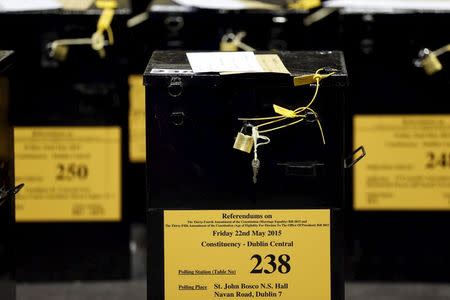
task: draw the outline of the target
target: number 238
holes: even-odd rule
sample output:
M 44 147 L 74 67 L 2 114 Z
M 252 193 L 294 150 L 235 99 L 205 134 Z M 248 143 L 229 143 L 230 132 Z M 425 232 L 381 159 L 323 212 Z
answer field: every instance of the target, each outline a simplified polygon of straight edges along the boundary
M 249 272 L 252 274 L 260 274 L 264 273 L 267 274 L 271 274 L 277 271 L 282 274 L 286 274 L 290 272 L 291 268 L 290 263 L 290 256 L 286 254 L 279 255 L 278 258 L 275 255 L 271 254 L 265 256 L 264 259 L 267 260 L 267 266 L 265 267 L 261 266 L 263 259 L 260 255 L 256 254 L 251 257 L 251 260 L 256 260 L 256 264 L 254 268 Z

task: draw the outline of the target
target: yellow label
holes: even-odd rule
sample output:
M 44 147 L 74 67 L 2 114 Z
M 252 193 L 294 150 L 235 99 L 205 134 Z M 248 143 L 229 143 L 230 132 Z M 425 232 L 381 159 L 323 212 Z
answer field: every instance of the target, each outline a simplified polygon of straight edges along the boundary
M 258 54 L 254 56 L 256 57 L 256 59 L 263 70 L 265 72 L 277 73 L 290 74 L 290 73 L 284 64 L 279 56 L 275 54 Z
M 450 210 L 450 115 L 380 115 L 370 116 L 360 115 L 354 117 L 354 145 L 364 145 L 368 155 L 354 167 L 354 209 L 359 210 Z
M 130 101 L 129 118 L 129 149 L 130 161 L 134 163 L 145 163 L 146 159 L 146 143 L 145 110 L 145 89 L 143 83 L 143 77 L 140 75 L 131 75 L 129 78 L 129 97 Z
M 81 221 L 121 221 L 121 133 L 119 127 L 16 127 L 14 131 L 15 135 L 15 170 L 17 183 L 25 183 L 25 187 L 16 197 L 16 219 L 22 222 Z
M 165 300 L 181 300 L 254 298 L 292 300 L 304 299 L 331 300 L 330 233 L 330 210 L 231 210 L 229 211 L 164 211 L 164 257 L 165 279 Z
M 316 74 L 310 74 L 306 75 L 303 75 L 295 77 L 294 78 L 294 86 L 299 86 L 311 84 L 317 82 L 316 78 Z
M 295 111 L 290 110 L 277 105 L 273 104 L 273 106 L 275 113 L 280 114 L 282 116 L 289 118 L 294 118 L 298 115 L 295 112 Z

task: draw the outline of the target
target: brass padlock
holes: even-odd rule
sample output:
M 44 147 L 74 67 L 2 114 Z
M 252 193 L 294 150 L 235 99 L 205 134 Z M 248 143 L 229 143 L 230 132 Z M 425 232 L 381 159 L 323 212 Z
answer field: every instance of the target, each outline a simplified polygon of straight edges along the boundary
M 50 52 L 50 57 L 51 57 L 61 62 L 66 61 L 69 51 L 69 47 L 64 45 L 57 45 L 53 47 Z
M 236 36 L 232 33 L 226 33 L 222 38 L 220 44 L 220 51 L 225 51 L 232 52 L 239 51 L 238 46 L 235 41 Z
M 433 52 L 431 52 L 423 58 L 422 63 L 422 65 L 427 75 L 432 75 L 442 70 L 443 67 L 438 58 Z
M 238 51 L 238 47 L 237 46 L 234 42 L 226 41 L 221 41 L 220 46 L 220 51 L 225 52 L 233 52 Z
M 249 153 L 252 151 L 253 145 L 253 137 L 245 134 L 241 132 L 239 132 L 236 137 L 233 148 L 244 152 Z

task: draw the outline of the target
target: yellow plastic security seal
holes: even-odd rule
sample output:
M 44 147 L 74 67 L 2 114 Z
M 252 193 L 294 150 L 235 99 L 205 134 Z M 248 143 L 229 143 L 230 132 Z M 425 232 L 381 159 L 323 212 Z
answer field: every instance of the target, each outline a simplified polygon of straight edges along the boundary
M 295 111 L 287 109 L 277 105 L 273 104 L 274 112 L 284 117 L 289 118 L 293 118 L 297 117 L 297 113 L 296 115 Z
M 104 45 L 105 47 L 104 32 L 106 31 L 108 38 L 108 44 L 113 46 L 114 42 L 114 37 L 111 25 L 113 19 L 115 14 L 115 10 L 118 6 L 117 0 L 99 0 L 95 2 L 97 8 L 103 9 L 102 14 L 101 14 L 97 23 L 97 30 L 92 36 L 92 48 L 97 51 L 98 51 L 101 57 L 105 57 Z
M 220 51 L 224 51 L 233 52 L 237 51 L 241 49 L 245 51 L 251 51 L 251 52 L 255 51 L 255 49 L 242 41 L 248 33 L 241 31 L 236 34 L 232 33 L 228 33 L 224 35 L 223 36 L 220 43 Z
M 322 5 L 321 0 L 297 0 L 293 2 L 288 4 L 288 7 L 292 9 L 303 10 L 310 10 L 321 6 Z
M 322 68 L 317 70 L 314 74 L 309 74 L 301 76 L 295 77 L 293 81 L 294 86 L 300 86 L 310 84 L 315 82 L 316 86 L 314 94 L 312 98 L 306 106 L 302 106 L 292 110 L 273 104 L 274 111 L 278 116 L 248 118 L 238 118 L 238 120 L 248 122 L 255 122 L 268 121 L 254 126 L 261 133 L 266 133 L 282 129 L 299 123 L 306 120 L 308 114 L 313 115 L 319 127 L 323 143 L 325 144 L 325 136 L 317 113 L 311 107 L 317 97 L 320 86 L 320 81 L 335 74 L 335 69 L 332 73 L 322 74 L 320 73 L 326 69 Z M 288 119 L 298 119 L 289 123 L 261 130 L 262 127 L 267 127 L 278 123 Z

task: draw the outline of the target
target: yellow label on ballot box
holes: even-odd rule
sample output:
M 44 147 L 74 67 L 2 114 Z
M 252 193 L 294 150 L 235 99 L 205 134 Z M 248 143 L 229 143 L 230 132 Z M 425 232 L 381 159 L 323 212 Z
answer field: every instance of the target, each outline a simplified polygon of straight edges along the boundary
M 16 182 L 25 184 L 25 188 L 16 196 L 16 219 L 20 222 L 85 221 L 121 221 L 121 133 L 119 127 L 16 127 L 14 131 L 15 135 L 15 162 Z
M 129 78 L 129 97 L 130 101 L 129 118 L 129 149 L 130 161 L 134 163 L 145 163 L 146 159 L 146 143 L 145 110 L 145 89 L 143 83 L 143 76 L 139 75 L 131 75 Z
M 360 115 L 354 117 L 354 145 L 364 145 L 367 151 L 367 156 L 356 165 L 354 171 L 354 209 L 359 210 L 450 210 L 450 115 Z
M 304 299 L 331 300 L 330 231 L 330 210 L 254 210 L 200 211 L 164 211 L 164 242 L 165 300 L 232 299 L 248 298 L 293 300 Z

